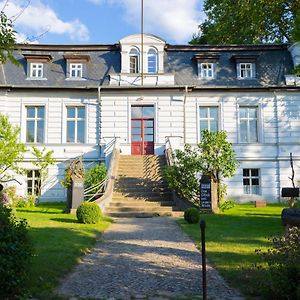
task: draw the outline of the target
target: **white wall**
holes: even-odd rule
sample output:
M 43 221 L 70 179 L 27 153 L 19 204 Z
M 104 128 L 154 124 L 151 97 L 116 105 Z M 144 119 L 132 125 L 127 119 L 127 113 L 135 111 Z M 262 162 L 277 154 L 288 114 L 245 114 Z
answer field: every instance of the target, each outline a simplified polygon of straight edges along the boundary
M 42 195 L 41 200 L 46 201 L 61 201 L 65 200 L 66 192 L 61 186 L 60 181 L 63 177 L 66 164 L 71 159 L 82 156 L 84 164 L 88 166 L 89 164 L 100 160 L 100 150 L 98 145 L 100 136 L 99 121 L 99 108 L 96 93 L 56 92 L 49 93 L 45 98 L 45 93 L 41 92 L 27 93 L 21 93 L 11 91 L 5 95 L 0 96 L 0 112 L 8 115 L 10 122 L 14 125 L 21 127 L 20 140 L 25 144 L 28 151 L 25 153 L 24 162 L 20 163 L 20 166 L 26 169 L 33 169 L 37 168 L 31 162 L 35 159 L 30 152 L 31 146 L 36 146 L 41 149 L 45 146 L 49 150 L 54 150 L 53 156 L 56 161 L 55 165 L 49 167 L 49 176 L 42 188 Z M 85 144 L 71 144 L 66 142 L 66 106 L 81 106 L 83 105 L 86 109 L 86 121 Z M 41 105 L 45 106 L 45 144 L 36 144 L 26 143 L 26 105 Z M 17 176 L 22 185 L 16 184 L 19 194 L 26 195 L 27 187 L 26 176 Z

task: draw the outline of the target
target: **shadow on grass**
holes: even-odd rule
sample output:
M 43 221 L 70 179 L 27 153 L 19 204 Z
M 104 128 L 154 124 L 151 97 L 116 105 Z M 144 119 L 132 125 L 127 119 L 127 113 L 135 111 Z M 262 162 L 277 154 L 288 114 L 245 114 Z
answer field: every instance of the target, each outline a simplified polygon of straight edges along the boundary
M 81 229 L 77 225 L 74 220 L 61 219 L 57 218 L 57 221 L 72 221 L 73 225 L 71 223 L 69 228 L 32 228 L 31 226 L 29 233 L 34 245 L 34 255 L 32 258 L 32 263 L 29 275 L 30 280 L 28 281 L 29 288 L 33 296 L 41 300 L 52 299 L 53 291 L 61 279 L 67 275 L 78 262 L 80 257 L 88 253 L 88 250 L 94 246 L 99 236 L 100 230 L 96 230 L 94 227 Z
M 60 218 L 59 218 L 50 218 L 50 220 L 59 222 L 68 223 L 79 223 L 77 219 Z

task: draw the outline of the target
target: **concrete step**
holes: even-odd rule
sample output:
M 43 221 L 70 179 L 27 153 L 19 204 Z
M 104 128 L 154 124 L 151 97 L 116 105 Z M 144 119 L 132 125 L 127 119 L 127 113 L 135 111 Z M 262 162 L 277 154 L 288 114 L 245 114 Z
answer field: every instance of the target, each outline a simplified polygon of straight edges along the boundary
M 106 215 L 110 217 L 121 218 L 135 218 L 133 217 L 140 218 L 158 217 L 160 216 L 173 216 L 174 214 L 174 212 L 139 212 L 135 211 L 137 212 L 112 212 L 114 213 L 107 212 Z M 176 213 L 177 215 L 177 212 Z
M 129 207 L 140 207 L 151 206 L 155 207 L 159 206 L 161 207 L 168 206 L 172 206 L 174 205 L 173 201 L 162 201 L 158 202 L 150 201 L 144 201 L 138 200 L 132 201 L 123 200 L 125 201 L 114 201 L 114 200 L 110 203 L 110 207 L 120 207 L 124 206 Z
M 154 191 L 149 189 L 145 189 L 143 190 L 139 190 L 123 191 L 125 190 L 119 191 L 115 191 L 113 194 L 113 196 L 118 197 L 123 196 L 128 197 L 137 197 L 135 196 L 149 197 L 149 198 L 153 197 L 157 198 L 158 197 L 168 196 L 168 197 L 172 195 L 171 192 L 168 191 L 164 192 Z
M 172 199 L 167 197 L 162 198 L 162 197 L 153 198 L 139 197 L 113 197 L 112 200 L 114 202 L 133 202 L 137 201 L 150 202 L 156 203 L 167 202 L 172 201 Z
M 171 212 L 176 209 L 174 209 L 171 207 L 165 206 L 167 207 L 154 207 L 150 206 L 144 207 L 129 207 L 125 206 L 123 207 L 112 207 L 109 209 L 109 213 L 126 212 Z

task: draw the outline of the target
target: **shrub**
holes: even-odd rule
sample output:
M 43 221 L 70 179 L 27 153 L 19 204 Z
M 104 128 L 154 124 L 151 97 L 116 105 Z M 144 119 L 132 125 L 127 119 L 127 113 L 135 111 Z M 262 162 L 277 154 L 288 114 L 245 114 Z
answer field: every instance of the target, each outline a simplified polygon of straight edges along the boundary
M 220 209 L 223 213 L 226 210 L 228 210 L 234 207 L 235 207 L 235 201 L 231 200 L 227 200 L 223 202 L 220 205 Z
M 85 184 L 86 188 L 87 188 L 91 187 L 100 182 L 103 181 L 106 176 L 106 168 L 104 164 L 99 164 L 101 165 L 92 166 L 86 174 L 85 177 Z M 95 193 L 100 189 L 98 188 L 94 188 L 91 192 L 90 190 L 90 194 Z
M 185 210 L 184 215 L 184 219 L 189 223 L 194 224 L 199 222 L 200 218 L 199 212 L 197 208 L 189 208 Z
M 78 208 L 76 212 L 77 218 L 80 223 L 91 224 L 95 224 L 99 222 L 101 218 L 101 210 L 99 206 L 96 203 L 92 202 L 83 202 Z
M 276 238 L 272 238 L 272 248 L 265 252 L 260 251 L 262 250 L 255 250 L 261 255 L 264 262 L 267 263 L 267 269 L 264 275 L 264 279 L 259 287 L 261 295 L 266 299 L 300 299 L 300 229 L 296 227 L 291 227 L 287 232 L 284 237 Z M 260 265 L 257 267 L 263 269 Z
M 26 293 L 26 280 L 27 280 L 30 263 L 30 259 L 32 255 L 32 246 L 28 234 L 28 225 L 26 220 L 17 220 L 13 214 L 11 209 L 0 205 L 0 280 L 0 299 L 15 299 L 25 295 Z

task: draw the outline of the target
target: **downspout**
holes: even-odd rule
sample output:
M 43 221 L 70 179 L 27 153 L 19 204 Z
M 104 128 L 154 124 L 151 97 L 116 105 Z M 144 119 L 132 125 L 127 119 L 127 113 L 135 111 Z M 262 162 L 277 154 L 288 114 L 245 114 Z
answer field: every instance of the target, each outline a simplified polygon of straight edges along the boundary
M 184 105 L 183 110 L 184 115 L 183 124 L 183 130 L 184 146 L 186 143 L 186 103 L 188 91 L 188 87 L 186 84 L 185 86 L 184 98 L 183 105 Z
M 276 92 L 277 91 L 273 91 L 275 103 L 275 117 L 277 125 L 276 128 L 276 159 L 278 174 L 278 183 L 279 183 L 277 192 L 278 198 L 278 202 L 280 202 L 280 196 L 281 182 L 280 163 L 279 158 L 280 154 L 280 150 L 279 145 L 280 145 L 279 134 L 279 122 L 278 103 L 278 98 Z
M 97 96 L 98 104 L 99 118 L 99 122 L 98 127 L 99 125 L 99 137 L 98 144 L 100 152 L 99 155 L 99 162 L 102 156 L 102 152 L 101 139 L 101 87 L 99 83 L 98 88 L 98 98 Z

